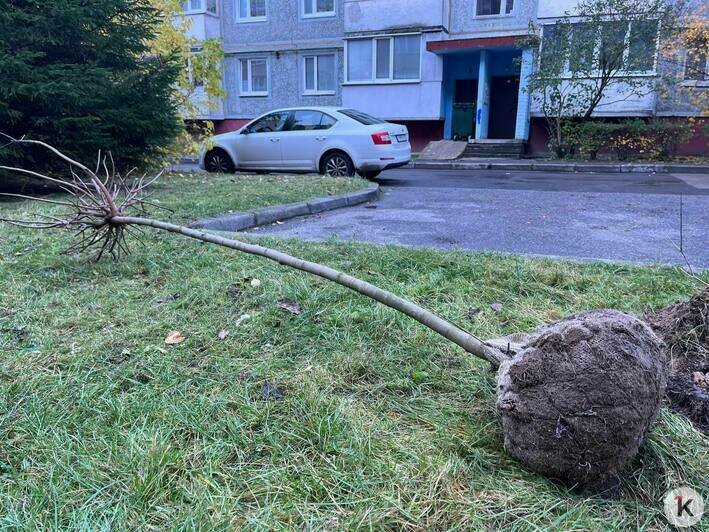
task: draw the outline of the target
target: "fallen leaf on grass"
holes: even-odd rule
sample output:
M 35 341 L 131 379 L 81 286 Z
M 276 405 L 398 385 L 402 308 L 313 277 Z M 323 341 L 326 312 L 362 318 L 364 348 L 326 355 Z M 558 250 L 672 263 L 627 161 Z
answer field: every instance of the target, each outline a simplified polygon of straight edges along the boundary
M 157 299 L 157 303 L 162 304 L 173 302 L 179 299 L 180 297 L 180 293 L 175 293 L 173 294 L 169 294 L 165 296 L 163 296 Z
M 692 375 L 692 379 L 695 384 L 704 388 L 709 389 L 709 373 L 705 374 L 705 373 L 699 371 L 695 371 Z
M 259 279 L 253 278 L 250 283 L 252 287 L 257 288 L 261 286 L 261 282 Z
M 230 334 L 228 330 L 225 330 L 223 329 L 219 331 L 217 337 L 218 335 L 219 340 L 225 340 L 229 335 Z
M 236 285 L 236 284 L 232 284 L 227 287 L 227 293 L 233 298 L 238 298 L 243 294 L 243 290 Z
M 284 395 L 282 391 L 269 381 L 265 381 L 262 386 L 261 396 L 262 400 L 267 401 L 272 399 L 277 400 L 283 399 Z
M 28 340 L 30 334 L 28 329 L 24 326 L 14 327 L 13 332 L 16 345 L 17 344 L 21 344 Z
M 178 331 L 170 331 L 166 337 L 164 342 L 168 345 L 178 345 L 184 342 L 187 339 Z
M 239 318 L 235 324 L 236 327 L 238 327 L 244 322 L 250 319 L 252 317 L 248 314 L 244 314 Z
M 284 299 L 277 301 L 276 305 L 281 309 L 286 311 L 294 315 L 299 315 L 302 313 L 302 309 L 299 303 L 295 301 L 287 299 Z
M 413 371 L 411 375 L 413 381 L 417 384 L 423 383 L 424 381 L 428 380 L 430 376 L 428 372 L 424 371 Z
M 503 307 L 504 306 L 500 303 L 494 303 L 490 305 L 491 309 L 497 311 L 497 312 L 502 311 Z

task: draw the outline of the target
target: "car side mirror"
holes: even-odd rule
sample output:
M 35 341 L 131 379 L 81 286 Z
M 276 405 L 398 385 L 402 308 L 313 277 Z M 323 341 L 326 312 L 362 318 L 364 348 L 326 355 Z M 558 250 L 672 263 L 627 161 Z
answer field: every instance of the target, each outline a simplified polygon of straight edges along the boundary
M 242 135 L 247 135 L 251 133 L 250 129 L 249 128 L 245 128 L 239 133 Z

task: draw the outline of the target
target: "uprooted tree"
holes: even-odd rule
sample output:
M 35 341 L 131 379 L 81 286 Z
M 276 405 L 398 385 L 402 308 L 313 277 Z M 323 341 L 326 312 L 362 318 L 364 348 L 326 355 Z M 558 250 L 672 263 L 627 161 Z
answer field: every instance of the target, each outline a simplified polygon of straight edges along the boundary
M 485 342 L 450 322 L 392 293 L 337 270 L 258 245 L 226 238 L 152 218 L 148 213 L 154 205 L 146 191 L 155 179 L 125 178 L 114 172 L 108 159 L 100 155 L 93 170 L 41 141 L 10 139 L 18 145 L 45 149 L 69 166 L 68 177 L 61 178 L 26 169 L 0 166 L 4 170 L 47 181 L 63 189 L 68 194 L 60 198 L 20 197 L 52 205 L 53 211 L 24 220 L 0 220 L 12 224 L 32 229 L 63 229 L 75 232 L 77 239 L 70 252 L 97 251 L 96 259 L 109 255 L 117 258 L 128 251 L 128 236 L 139 237 L 145 227 L 176 234 L 268 259 L 331 281 L 405 314 L 499 370 L 497 407 L 502 416 L 506 450 L 530 469 L 571 485 L 596 490 L 621 471 L 636 454 L 659 408 L 666 384 L 665 360 L 661 342 L 648 326 L 637 318 L 612 310 L 582 313 L 542 328 L 532 334 Z

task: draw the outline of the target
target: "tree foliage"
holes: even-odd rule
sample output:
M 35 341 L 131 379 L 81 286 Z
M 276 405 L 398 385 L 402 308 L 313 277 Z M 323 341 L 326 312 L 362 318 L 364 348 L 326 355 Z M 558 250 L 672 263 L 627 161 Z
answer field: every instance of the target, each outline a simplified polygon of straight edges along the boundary
M 168 46 L 156 47 L 167 19 L 149 0 L 55 0 L 0 0 L 0 131 L 15 137 L 27 136 L 51 141 L 73 156 L 85 159 L 94 159 L 99 149 L 110 150 L 116 163 L 122 166 L 138 165 L 164 155 L 183 129 L 180 117 L 180 100 L 175 95 L 175 88 L 184 67 L 177 52 Z M 0 153 L 3 162 L 45 167 L 49 164 L 44 154 L 13 145 L 5 146 Z
M 617 103 L 644 96 L 656 90 L 663 73 L 658 67 L 658 44 L 675 39 L 686 7 L 683 3 L 666 0 L 581 0 L 573 10 L 567 12 L 553 24 L 542 26 L 531 24 L 529 41 L 537 52 L 538 67 L 531 77 L 529 89 L 536 104 L 545 116 L 551 145 L 559 157 L 567 154 L 564 135 L 565 123 L 575 119 L 588 119 L 603 108 Z
M 153 7 L 165 15 L 161 20 L 155 38 L 150 45 L 154 53 L 161 55 L 172 53 L 178 54 L 182 68 L 177 81 L 175 97 L 178 101 L 184 119 L 189 121 L 198 120 L 218 106 L 225 95 L 222 82 L 222 68 L 224 55 L 221 40 L 211 38 L 200 41 L 192 35 L 193 20 L 183 14 L 183 2 L 179 0 L 150 0 Z M 175 149 L 179 151 L 192 148 L 192 138 L 189 131 L 184 130 Z M 205 133 L 209 134 L 213 128 L 210 121 L 204 121 Z

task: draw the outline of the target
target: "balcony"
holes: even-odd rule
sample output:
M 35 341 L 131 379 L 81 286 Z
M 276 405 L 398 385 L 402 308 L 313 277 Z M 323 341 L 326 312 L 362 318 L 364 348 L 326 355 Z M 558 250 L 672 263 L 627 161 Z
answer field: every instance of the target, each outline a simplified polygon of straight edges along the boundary
M 358 33 L 385 32 L 391 30 L 410 28 L 435 28 L 447 26 L 449 7 L 449 0 L 408 0 L 404 3 L 400 0 L 345 0 L 344 4 L 345 22 L 345 32 L 349 34 Z
M 182 3 L 183 12 L 187 18 L 192 22 L 188 32 L 188 36 L 198 41 L 202 41 L 212 38 L 219 38 L 221 34 L 219 18 L 220 14 L 217 0 L 188 0 Z

